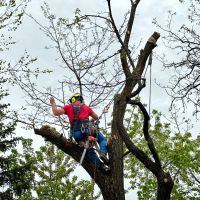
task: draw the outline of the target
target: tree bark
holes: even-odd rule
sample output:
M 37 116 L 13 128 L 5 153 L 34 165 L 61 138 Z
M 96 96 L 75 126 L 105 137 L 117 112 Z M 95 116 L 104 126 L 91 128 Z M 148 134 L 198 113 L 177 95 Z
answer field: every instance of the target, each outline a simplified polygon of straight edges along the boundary
M 161 171 L 158 176 L 157 179 L 158 184 L 157 193 L 157 200 L 170 200 L 170 197 L 172 189 L 174 184 L 172 179 L 169 173 L 165 173 L 162 171 Z

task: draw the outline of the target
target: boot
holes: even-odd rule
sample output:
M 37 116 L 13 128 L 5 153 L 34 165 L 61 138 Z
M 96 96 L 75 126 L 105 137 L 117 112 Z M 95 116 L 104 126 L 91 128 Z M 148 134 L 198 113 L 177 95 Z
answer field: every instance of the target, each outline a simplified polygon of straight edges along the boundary
M 106 165 L 103 163 L 102 163 L 99 169 L 101 170 L 99 171 L 101 171 L 105 174 L 110 174 L 110 167 Z
M 109 159 L 107 157 L 105 153 L 101 152 L 100 153 L 99 155 L 100 159 L 105 163 L 103 164 L 109 165 Z

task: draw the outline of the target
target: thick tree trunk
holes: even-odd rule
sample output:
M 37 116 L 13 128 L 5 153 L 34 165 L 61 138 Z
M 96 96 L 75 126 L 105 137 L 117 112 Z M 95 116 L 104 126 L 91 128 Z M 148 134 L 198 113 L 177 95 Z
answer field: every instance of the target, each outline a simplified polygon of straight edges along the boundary
M 158 184 L 157 193 L 157 200 L 170 200 L 171 192 L 173 187 L 173 183 L 174 184 L 172 179 L 169 173 L 164 173 L 163 171 L 159 173 L 157 180 Z
M 144 112 L 144 119 L 145 125 L 143 130 L 144 132 L 144 137 L 148 144 L 148 148 L 150 149 L 153 159 L 146 154 L 143 150 L 138 148 L 131 140 L 124 126 L 124 118 L 128 101 L 132 98 L 136 96 L 136 94 L 140 92 L 141 82 L 139 84 L 138 80 L 141 80 L 141 77 L 144 70 L 147 59 L 156 45 L 156 42 L 160 36 L 159 32 L 154 32 L 147 42 L 144 48 L 140 52 L 137 64 L 132 73 L 128 67 L 126 57 L 125 58 L 121 52 L 122 65 L 124 70 L 124 74 L 126 75 L 126 80 L 125 85 L 121 93 L 115 96 L 114 105 L 114 113 L 113 118 L 116 122 L 116 131 L 120 136 L 124 142 L 129 151 L 133 153 L 144 165 L 147 169 L 151 171 L 157 178 L 158 187 L 157 192 L 157 200 L 166 200 L 170 199 L 171 191 L 173 187 L 173 182 L 171 178 L 170 174 L 164 172 L 162 168 L 161 162 L 158 154 L 154 146 L 153 141 L 150 136 L 148 132 L 148 123 L 149 117 L 146 117 Z M 137 83 L 139 88 L 135 91 L 133 91 Z M 141 107 L 144 108 L 146 107 Z
M 113 196 L 110 197 L 110 200 L 125 200 L 124 185 L 124 177 L 123 170 L 124 172 L 123 163 L 123 142 L 119 135 L 118 131 L 117 130 L 117 125 L 115 119 L 116 118 L 113 118 L 112 125 L 111 136 L 109 146 L 109 150 L 111 173 L 110 182 L 112 185 L 110 189 L 112 189 Z M 117 110 L 114 109 L 113 114 L 113 115 L 117 114 Z
M 101 190 L 103 197 L 104 200 L 125 200 L 124 185 L 123 167 L 123 163 L 121 158 L 122 156 L 122 143 L 120 139 L 115 138 L 110 141 L 109 148 L 110 161 L 111 173 L 108 177 L 107 175 L 104 180 L 99 184 L 98 185 Z

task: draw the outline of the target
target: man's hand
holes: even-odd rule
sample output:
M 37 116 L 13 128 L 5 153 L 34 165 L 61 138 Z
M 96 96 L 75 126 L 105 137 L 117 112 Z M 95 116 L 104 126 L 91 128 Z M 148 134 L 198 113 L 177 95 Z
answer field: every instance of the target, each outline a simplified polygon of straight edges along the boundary
M 55 104 L 55 100 L 53 96 L 51 97 L 50 98 L 50 103 L 51 105 Z
M 64 114 L 65 114 L 65 110 L 62 108 L 58 108 L 56 105 L 54 97 L 52 97 L 54 96 L 50 97 L 50 102 L 52 109 L 54 115 L 57 116 Z

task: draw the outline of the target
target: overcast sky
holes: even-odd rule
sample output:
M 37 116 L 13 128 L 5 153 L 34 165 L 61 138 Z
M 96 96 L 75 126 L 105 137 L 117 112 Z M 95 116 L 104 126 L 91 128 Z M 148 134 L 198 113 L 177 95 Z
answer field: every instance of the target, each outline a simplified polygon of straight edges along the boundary
M 25 16 L 22 24 L 14 35 L 14 39 L 17 43 L 6 55 L 7 60 L 9 60 L 13 63 L 23 54 L 25 50 L 32 56 L 38 58 L 36 66 L 57 70 L 60 63 L 55 60 L 59 57 L 55 50 L 46 50 L 45 47 L 50 44 L 50 40 L 40 31 L 38 25 L 31 19 L 27 16 Z M 132 37 L 132 42 L 137 43 L 142 39 L 142 47 L 143 47 L 150 35 L 155 31 L 161 32 L 161 37 L 164 35 L 152 22 L 156 17 L 160 24 L 166 25 L 166 22 L 169 10 L 173 10 L 177 13 L 174 24 L 174 28 L 178 29 L 187 18 L 186 10 L 184 9 L 183 5 L 178 3 L 178 0 L 159 1 L 153 0 L 148 1 L 142 0 L 139 4 L 134 25 Z M 73 15 L 76 8 L 78 8 L 84 13 L 94 13 L 103 11 L 107 11 L 107 4 L 105 0 L 96 1 L 92 0 L 79 0 L 78 2 L 73 0 L 48 0 L 48 3 L 51 10 L 57 17 L 64 17 L 71 18 Z M 157 86 L 153 80 L 152 84 L 151 107 L 159 110 L 166 114 L 170 105 L 170 99 L 164 90 Z M 152 74 L 152 80 L 156 79 L 158 83 L 167 84 L 170 76 L 174 71 L 163 71 L 161 64 L 153 57 Z M 123 18 L 125 13 L 130 6 L 129 0 L 120 1 L 120 0 L 111 1 L 114 17 L 118 24 Z M 27 13 L 31 15 L 38 20 L 41 24 L 46 25 L 47 22 L 43 16 L 41 9 L 44 1 L 36 0 L 32 0 L 27 9 Z M 173 57 L 174 52 L 167 50 L 164 46 L 161 38 L 158 41 L 158 45 L 153 51 L 161 55 L 166 54 L 168 58 Z M 141 92 L 142 100 L 143 102 L 148 103 L 149 99 L 149 73 L 147 73 L 147 87 Z M 55 80 L 54 76 L 49 76 L 48 82 L 50 86 L 55 84 Z M 56 74 L 58 80 L 62 78 L 62 73 Z M 42 85 L 48 84 L 45 80 Z M 17 97 L 13 96 L 13 100 Z M 18 104 L 20 104 L 19 100 Z
M 59 63 L 55 60 L 58 56 L 54 50 L 46 50 L 44 47 L 50 42 L 40 30 L 37 24 L 32 21 L 29 17 L 25 16 L 22 24 L 14 34 L 13 39 L 17 42 L 11 50 L 7 53 L 6 58 L 13 63 L 23 54 L 25 50 L 34 57 L 38 57 L 37 65 L 40 66 L 49 67 L 55 69 Z M 133 42 L 138 41 L 143 37 L 143 44 L 145 43 L 151 34 L 155 31 L 161 32 L 152 23 L 153 18 L 157 18 L 160 23 L 165 23 L 168 15 L 168 10 L 177 10 L 176 26 L 179 27 L 187 17 L 183 6 L 178 3 L 178 0 L 159 1 L 153 0 L 141 0 L 138 7 L 133 32 Z M 105 0 L 81 0 L 77 1 L 73 0 L 47 0 L 48 3 L 53 13 L 57 16 L 70 18 L 77 7 L 84 13 L 94 13 L 102 11 L 107 11 L 107 4 Z M 151 107 L 155 108 L 164 113 L 167 114 L 170 103 L 170 99 L 164 91 L 153 83 L 151 102 L 152 101 Z M 118 21 L 123 19 L 124 14 L 130 6 L 130 0 L 111 0 L 114 18 Z M 168 83 L 170 74 L 168 71 L 163 71 L 160 63 L 153 58 L 152 73 L 152 79 L 156 78 L 158 82 Z M 27 13 L 30 14 L 42 24 L 46 24 L 40 7 L 43 5 L 43 1 L 39 0 L 33 0 L 28 6 Z M 17 92 L 18 96 L 16 101 L 16 90 L 13 89 L 9 98 L 14 102 L 16 106 L 21 104 L 23 95 L 18 90 Z M 167 53 L 168 57 L 173 57 L 173 52 L 166 51 L 162 43 L 162 39 L 159 39 L 158 44 L 154 51 L 160 54 Z M 147 87 L 141 92 L 142 101 L 148 103 L 149 93 L 149 86 L 148 73 L 147 75 Z M 39 137 L 37 137 L 31 132 L 31 136 L 34 140 L 35 145 L 38 146 L 38 141 L 43 140 Z M 200 128 L 200 126 L 196 124 L 194 131 L 197 133 Z M 53 85 L 55 80 L 51 79 L 47 82 Z M 132 198 L 127 196 L 127 200 Z

